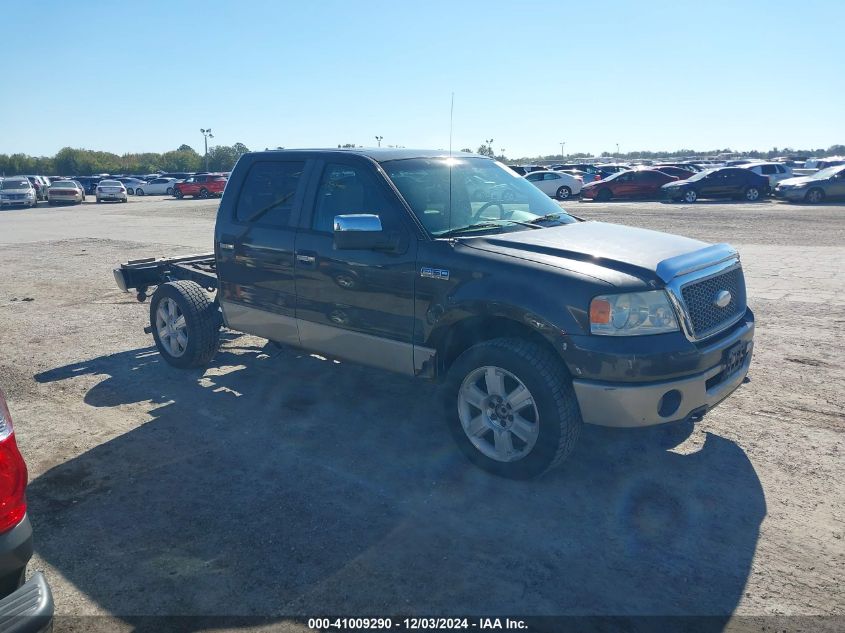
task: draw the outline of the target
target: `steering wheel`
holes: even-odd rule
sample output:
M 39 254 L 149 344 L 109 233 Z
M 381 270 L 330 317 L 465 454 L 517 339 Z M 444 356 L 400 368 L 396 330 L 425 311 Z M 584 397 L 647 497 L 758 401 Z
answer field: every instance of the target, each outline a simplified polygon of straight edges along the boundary
M 492 206 L 496 206 L 499 207 L 499 219 L 505 219 L 506 212 L 503 206 L 500 202 L 488 202 L 483 204 L 473 216 L 472 218 L 473 222 L 478 221 L 481 217 L 482 213 L 488 208 Z

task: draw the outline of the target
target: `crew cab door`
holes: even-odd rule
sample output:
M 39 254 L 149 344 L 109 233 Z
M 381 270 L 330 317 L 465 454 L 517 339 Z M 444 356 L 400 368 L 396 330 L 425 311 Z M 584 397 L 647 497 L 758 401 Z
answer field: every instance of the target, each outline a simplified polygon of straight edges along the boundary
M 315 167 L 314 185 L 310 187 L 295 245 L 296 311 L 302 347 L 328 355 L 407 374 L 414 374 L 413 346 L 414 296 L 416 273 L 417 240 L 400 201 L 384 179 L 368 161 L 330 160 Z M 379 217 L 385 235 L 392 236 L 395 248 L 367 249 L 339 249 L 335 247 L 333 231 L 335 217 L 349 214 L 373 214 Z
M 234 184 L 239 188 L 234 205 L 228 199 L 221 205 L 215 235 L 220 292 L 219 299 L 227 326 L 237 330 L 261 336 L 277 342 L 300 345 L 295 309 L 294 246 L 298 216 L 305 190 L 306 172 L 310 162 L 303 160 L 262 159 L 252 163 L 240 182 Z

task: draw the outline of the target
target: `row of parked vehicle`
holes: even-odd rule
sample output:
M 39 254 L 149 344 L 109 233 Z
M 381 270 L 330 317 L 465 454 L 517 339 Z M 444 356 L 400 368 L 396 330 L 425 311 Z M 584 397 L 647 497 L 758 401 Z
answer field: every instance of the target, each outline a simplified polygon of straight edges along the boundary
M 177 174 L 150 175 L 148 180 L 131 176 L 118 176 L 48 177 L 37 175 L 23 175 L 0 179 L 0 206 L 36 206 L 39 201 L 45 200 L 52 204 L 79 204 L 86 200 L 86 194 L 95 196 L 98 203 L 106 201 L 127 202 L 127 195 L 172 195 L 178 198 L 186 197 L 207 198 L 221 196 L 229 175 L 221 173 Z
M 701 198 L 732 198 L 754 202 L 770 194 L 794 202 L 818 203 L 828 199 L 845 198 L 845 161 L 829 160 L 833 165 L 824 164 L 821 170 L 808 169 L 806 174 L 795 176 L 792 166 L 781 162 L 737 161 L 735 165 L 714 167 L 697 165 L 692 163 L 668 163 L 644 166 L 615 164 L 601 165 L 580 164 L 570 165 L 553 165 L 547 168 L 536 166 L 510 166 L 548 195 L 563 201 L 578 194 L 584 200 L 608 201 L 614 199 L 659 198 L 692 203 Z

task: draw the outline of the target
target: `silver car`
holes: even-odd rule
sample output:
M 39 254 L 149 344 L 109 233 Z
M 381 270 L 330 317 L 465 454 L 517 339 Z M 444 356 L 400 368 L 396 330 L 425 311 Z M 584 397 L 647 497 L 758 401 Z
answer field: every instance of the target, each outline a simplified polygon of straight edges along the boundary
M 4 179 L 0 186 L 0 208 L 4 207 L 21 206 L 35 207 L 37 204 L 37 197 L 35 188 L 27 177 L 19 176 Z
M 775 197 L 795 202 L 801 201 L 812 203 L 820 203 L 827 199 L 845 199 L 845 166 L 833 166 L 821 170 L 809 176 L 797 177 L 781 181 L 774 190 Z
M 105 200 L 127 202 L 127 190 L 123 183 L 117 180 L 106 179 L 99 182 L 96 188 L 96 202 L 99 203 Z

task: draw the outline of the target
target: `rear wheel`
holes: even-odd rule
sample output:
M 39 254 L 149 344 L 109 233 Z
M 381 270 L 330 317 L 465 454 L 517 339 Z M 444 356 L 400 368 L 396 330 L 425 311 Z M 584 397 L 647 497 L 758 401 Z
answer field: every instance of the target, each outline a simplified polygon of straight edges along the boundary
M 825 199 L 825 194 L 823 190 L 819 188 L 811 188 L 805 196 L 805 201 L 811 203 L 816 204 L 821 202 Z
M 759 200 L 760 196 L 760 190 L 756 187 L 751 186 L 747 188 L 744 193 L 744 197 L 747 201 L 751 202 Z
M 169 195 L 173 195 L 174 192 L 172 187 L 168 187 L 166 190 L 166 194 Z
M 695 203 L 698 197 L 697 193 L 694 189 L 690 189 L 685 191 L 682 197 L 683 201 L 689 203 Z
M 572 193 L 571 189 L 567 186 L 562 186 L 557 189 L 556 195 L 557 200 L 565 200 L 569 198 Z
M 139 189 L 141 188 L 135 190 L 135 195 L 140 196 L 144 196 L 145 194 L 143 190 L 143 189 Z
M 516 479 L 535 477 L 562 463 L 574 448 L 582 426 L 581 416 L 569 377 L 561 363 L 551 352 L 530 341 L 502 338 L 481 343 L 465 351 L 450 368 L 443 392 L 450 430 L 459 448 L 474 464 L 498 476 Z
M 203 188 L 199 191 L 199 195 L 198 197 L 202 199 L 206 199 L 209 198 L 209 194 L 210 195 L 208 190 L 204 188 Z
M 208 364 L 215 354 L 219 343 L 219 324 L 216 306 L 201 287 L 194 282 L 181 280 L 163 284 L 158 287 L 153 295 L 150 306 L 150 320 L 155 343 L 162 357 L 171 365 L 181 368 L 200 367 Z
M 135 193 L 133 189 L 129 188 L 128 190 L 127 188 L 127 194 L 130 195 L 134 195 L 134 193 Z

